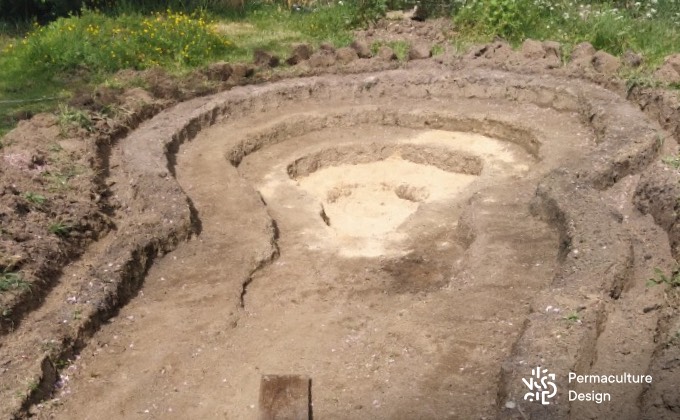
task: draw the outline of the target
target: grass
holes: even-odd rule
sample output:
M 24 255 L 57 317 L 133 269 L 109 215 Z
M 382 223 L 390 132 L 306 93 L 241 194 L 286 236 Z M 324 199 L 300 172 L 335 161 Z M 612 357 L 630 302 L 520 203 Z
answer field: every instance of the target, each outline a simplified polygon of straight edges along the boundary
M 372 52 L 375 56 L 379 50 L 383 46 L 387 46 L 391 48 L 399 61 L 404 61 L 407 59 L 410 47 L 409 43 L 405 41 L 393 41 L 385 42 L 377 41 L 371 44 L 371 48 Z
M 72 230 L 72 226 L 65 223 L 61 221 L 59 221 L 52 223 L 48 228 L 49 232 L 56 235 L 61 237 L 65 237 L 69 235 L 70 231 Z
M 680 156 L 668 156 L 663 158 L 662 157 L 662 162 L 667 165 L 675 169 L 680 169 Z
M 66 190 L 70 187 L 68 182 L 79 173 L 74 169 L 60 172 L 53 172 L 47 171 L 42 174 L 46 179 L 48 183 L 48 190 L 51 192 L 57 192 Z
M 28 282 L 24 281 L 20 273 L 14 272 L 5 272 L 0 275 L 0 292 L 12 291 L 17 290 L 26 290 L 30 288 L 30 284 Z
M 156 66 L 182 68 L 201 65 L 228 51 L 233 45 L 230 40 L 219 35 L 205 14 L 199 13 L 188 15 L 181 12 L 165 11 L 146 16 L 140 14 L 109 16 L 99 12 L 84 10 L 80 15 L 59 19 L 44 27 L 37 26 L 23 39 L 15 44 L 11 42 L 5 49 L 5 53 L 27 72 L 30 64 L 30 72 L 39 75 L 58 73 L 85 72 L 92 74 L 111 73 L 125 68 L 142 69 Z
M 214 61 L 251 61 L 255 49 L 265 49 L 285 58 L 295 42 L 328 43 L 343 47 L 352 40 L 351 30 L 385 11 L 385 0 L 331 0 L 297 11 L 290 10 L 280 3 L 248 2 L 243 10 L 226 10 L 218 0 L 195 1 L 193 10 L 184 9 L 185 1 L 146 1 L 118 0 L 115 8 L 100 12 L 86 10 L 77 15 L 59 19 L 45 26 L 27 23 L 0 23 L 0 138 L 22 118 L 44 111 L 54 111 L 77 90 L 103 83 L 112 83 L 112 75 L 120 69 L 144 69 L 157 66 L 175 74 L 181 74 Z M 620 54 L 630 49 L 645 55 L 644 67 L 625 75 L 633 86 L 654 84 L 649 75 L 665 56 L 680 51 L 680 0 L 651 0 L 642 2 L 551 0 L 451 0 L 445 9 L 451 11 L 459 33 L 453 41 L 459 51 L 471 43 L 486 42 L 498 35 L 517 45 L 527 38 L 562 41 L 567 56 L 573 45 L 585 41 L 613 54 Z M 62 106 L 59 110 L 60 123 L 78 125 L 86 129 L 90 126 L 84 115 Z M 402 42 L 387 43 L 401 60 L 405 59 L 409 48 Z
M 676 268 L 672 270 L 671 274 L 667 276 L 659 267 L 654 268 L 654 277 L 650 278 L 647 282 L 647 286 L 653 286 L 657 285 L 664 284 L 671 287 L 680 287 L 680 269 Z
M 45 203 L 47 199 L 46 198 L 45 196 L 35 193 L 31 192 L 27 192 L 23 195 L 26 200 L 27 200 L 32 203 L 37 205 L 41 205 Z
M 670 336 L 668 343 L 668 346 L 679 345 L 680 345 L 680 329 Z
M 445 52 L 445 48 L 441 44 L 437 44 L 432 47 L 432 55 L 434 56 L 438 56 L 444 53 Z
M 235 61 L 250 61 L 254 50 L 263 49 L 284 57 L 289 54 L 293 43 L 302 42 L 308 42 L 317 45 L 322 42 L 328 42 L 337 47 L 348 45 L 352 39 L 351 29 L 353 25 L 354 18 L 353 11 L 347 4 L 339 4 L 328 7 L 320 7 L 310 12 L 294 12 L 280 6 L 272 5 L 256 5 L 248 7 L 243 13 L 224 17 L 220 21 L 216 26 L 218 32 L 232 40 L 236 47 L 225 59 Z
M 83 10 L 79 15 L 59 19 L 46 26 L 0 24 L 0 138 L 22 118 L 40 112 L 57 110 L 62 127 L 74 124 L 87 129 L 92 126 L 85 115 L 62 105 L 77 89 L 111 81 L 114 73 L 122 69 L 145 69 L 159 66 L 174 74 L 181 74 L 215 61 L 251 61 L 255 49 L 264 49 L 283 56 L 288 55 L 294 42 L 330 42 L 337 46 L 347 45 L 351 40 L 351 29 L 356 23 L 356 9 L 342 3 L 300 12 L 295 12 L 274 4 L 249 3 L 245 10 L 210 15 L 200 9 L 190 12 L 158 9 L 164 2 L 144 2 L 151 5 L 147 10 L 135 2 L 120 1 L 117 9 L 105 12 Z
M 549 39 L 572 45 L 585 41 L 592 43 L 597 48 L 618 55 L 629 49 L 643 54 L 648 67 L 657 66 L 666 55 L 680 51 L 680 3 L 675 0 L 653 0 L 642 2 L 576 2 L 572 0 L 467 0 L 462 3 L 453 19 L 461 29 L 462 39 L 469 41 L 488 41 L 498 34 L 516 45 L 527 38 L 540 39 Z
M 93 125 L 89 116 L 81 110 L 76 109 L 63 104 L 59 104 L 58 109 L 58 122 L 60 126 L 61 134 L 65 135 L 71 127 L 79 127 L 89 131 L 93 131 Z

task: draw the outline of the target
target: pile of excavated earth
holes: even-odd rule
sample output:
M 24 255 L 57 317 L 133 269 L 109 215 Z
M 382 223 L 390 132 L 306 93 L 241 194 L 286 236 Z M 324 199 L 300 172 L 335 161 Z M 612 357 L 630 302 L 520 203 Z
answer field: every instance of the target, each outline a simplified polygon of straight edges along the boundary
M 680 299 L 672 271 L 680 253 L 680 170 L 664 157 L 678 155 L 680 103 L 676 92 L 629 85 L 615 77 L 621 66 L 639 66 L 642 58 L 630 53 L 620 59 L 581 43 L 565 64 L 559 43 L 527 40 L 517 51 L 501 40 L 458 55 L 450 51 L 431 58 L 433 42 L 446 42 L 448 29 L 440 21 L 384 23 L 359 34 L 348 48 L 297 46 L 286 60 L 258 50 L 253 65 L 217 63 L 180 81 L 158 71 L 124 72 L 119 78 L 142 78 L 150 89 L 104 90 L 73 99 L 94 119 L 90 130 L 60 127 L 53 115 L 36 115 L 3 138 L 0 197 L 0 268 L 8 287 L 0 296 L 0 417 L 5 418 L 257 418 L 261 375 L 296 374 L 311 377 L 313 415 L 328 419 L 563 418 L 675 419 L 680 415 Z M 548 405 L 528 401 L 525 381 L 538 365 L 556 373 L 556 393 Z M 650 375 L 649 382 L 599 385 L 569 381 L 569 371 L 584 375 Z M 376 53 L 367 46 L 377 39 L 403 39 L 413 44 L 405 62 L 385 45 Z M 656 74 L 664 82 L 680 76 L 679 58 L 670 56 Z M 611 396 L 611 404 L 571 401 L 570 393 L 595 398 L 595 391 Z M 112 104 L 125 111 L 111 118 L 100 111 Z

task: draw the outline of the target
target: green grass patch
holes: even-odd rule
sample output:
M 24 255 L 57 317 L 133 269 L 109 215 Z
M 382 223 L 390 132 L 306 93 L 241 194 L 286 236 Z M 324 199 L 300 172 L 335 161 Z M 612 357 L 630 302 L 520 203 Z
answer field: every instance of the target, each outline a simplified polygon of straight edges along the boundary
M 83 11 L 81 15 L 58 19 L 45 27 L 36 26 L 23 37 L 10 38 L 4 35 L 0 52 L 0 137 L 15 126 L 20 115 L 55 110 L 60 102 L 69 97 L 72 91 L 100 81 L 119 70 L 128 68 L 139 69 L 159 66 L 174 72 L 196 67 L 225 56 L 234 46 L 230 40 L 216 31 L 214 24 L 205 14 L 199 13 L 190 14 L 168 11 L 147 16 L 139 14 L 110 16 L 99 12 Z M 61 123 L 71 121 L 81 126 L 87 122 L 79 115 L 68 111 L 59 113 Z
M 433 56 L 437 56 L 441 55 L 445 52 L 445 48 L 444 46 L 440 44 L 437 44 L 432 47 L 432 54 Z
M 23 195 L 26 200 L 27 200 L 32 203 L 37 205 L 41 205 L 45 203 L 47 199 L 46 198 L 45 196 L 35 193 L 31 192 L 27 192 Z
M 646 2 L 577 2 L 565 0 L 466 0 L 459 6 L 454 16 L 454 22 L 460 27 L 462 37 L 476 41 L 488 41 L 497 35 L 517 44 L 527 38 L 554 40 L 572 45 L 585 41 L 592 43 L 595 48 L 617 55 L 629 49 L 643 53 L 649 66 L 657 66 L 666 55 L 680 51 L 680 2 L 673 0 L 658 0 Z
M 60 221 L 51 224 L 48 228 L 49 232 L 58 236 L 63 237 L 67 237 L 73 228 L 72 226 Z
M 219 33 L 232 40 L 237 47 L 224 58 L 228 61 L 250 61 L 254 50 L 263 49 L 279 55 L 284 59 L 290 52 L 291 43 L 306 42 L 317 45 L 322 42 L 329 42 L 338 47 L 348 45 L 352 39 L 351 29 L 356 25 L 356 10 L 347 3 L 330 6 L 325 6 L 298 12 L 280 6 L 269 4 L 255 4 L 248 7 L 243 13 L 222 17 L 216 27 Z
M 374 55 L 376 55 L 382 46 L 386 46 L 390 47 L 396 56 L 399 61 L 405 61 L 408 55 L 410 48 L 410 44 L 406 41 L 391 41 L 387 42 L 378 41 L 371 43 L 371 50 Z
M 571 322 L 578 322 L 580 321 L 580 317 L 578 313 L 579 312 L 574 311 L 563 318 Z
M 17 290 L 25 290 L 30 288 L 30 284 L 23 279 L 20 273 L 12 272 L 5 272 L 0 275 L 0 292 L 12 291 Z
M 347 45 L 352 39 L 351 30 L 359 20 L 354 2 L 358 0 L 306 9 L 296 12 L 276 4 L 250 3 L 242 10 L 209 15 L 200 7 L 191 12 L 158 9 L 164 2 L 150 2 L 146 8 L 136 2 L 120 2 L 115 9 L 104 12 L 84 10 L 78 15 L 58 19 L 45 26 L 22 26 L 0 25 L 0 138 L 15 125 L 20 118 L 40 112 L 57 110 L 58 104 L 69 98 L 73 92 L 87 86 L 112 80 L 111 75 L 122 69 L 146 69 L 152 67 L 161 67 L 173 74 L 181 74 L 214 61 L 251 61 L 255 49 L 266 49 L 285 58 L 294 42 L 308 42 L 315 44 L 330 42 L 337 46 Z M 77 124 L 87 129 L 90 123 L 75 111 L 63 108 L 57 111 L 62 125 Z M 205 7 L 219 3 L 214 1 L 205 1 Z
M 662 162 L 671 167 L 675 169 L 680 169 L 680 156 L 668 156 L 663 158 L 662 157 Z
M 670 274 L 671 275 L 666 275 L 660 268 L 656 267 L 654 269 L 654 276 L 647 281 L 647 286 L 653 286 L 661 284 L 676 288 L 676 287 L 680 287 L 680 267 L 675 267 Z
M 94 74 L 111 73 L 125 68 L 142 69 L 157 66 L 172 68 L 194 67 L 205 63 L 227 52 L 234 45 L 231 41 L 217 33 L 213 25 L 204 14 L 198 13 L 188 15 L 181 12 L 157 12 L 150 16 L 134 15 L 122 15 L 113 17 L 97 12 L 85 10 L 80 15 L 59 19 L 45 27 L 38 27 L 15 45 L 9 43 L 4 52 L 17 61 L 19 67 L 35 74 L 62 74 L 77 71 L 86 71 Z
M 65 135 L 71 127 L 79 127 L 89 131 L 93 131 L 93 125 L 91 120 L 87 114 L 81 110 L 75 109 L 66 105 L 60 104 L 58 108 L 58 120 L 62 135 Z

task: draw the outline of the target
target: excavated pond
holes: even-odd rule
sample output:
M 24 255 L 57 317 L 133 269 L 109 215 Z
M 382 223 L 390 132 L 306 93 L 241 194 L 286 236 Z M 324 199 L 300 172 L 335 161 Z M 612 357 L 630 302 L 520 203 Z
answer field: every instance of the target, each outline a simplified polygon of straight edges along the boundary
M 173 198 L 179 189 L 190 199 L 196 236 L 152 266 L 142 290 L 82 353 L 79 372 L 57 412 L 75 418 L 96 418 L 114 413 L 119 417 L 256 418 L 260 377 L 264 374 L 291 373 L 311 376 L 314 416 L 321 419 L 510 418 L 572 418 L 658 415 L 654 391 L 633 386 L 612 389 L 617 404 L 581 407 L 567 402 L 566 372 L 604 371 L 620 365 L 640 373 L 654 370 L 656 320 L 654 313 L 630 320 L 661 295 L 643 286 L 652 267 L 670 258 L 668 247 L 644 251 L 644 243 L 657 242 L 664 233 L 631 205 L 637 173 L 658 155 L 660 129 L 622 99 L 596 86 L 547 77 L 535 78 L 499 72 L 428 69 L 400 70 L 370 75 L 328 76 L 238 88 L 164 112 L 124 141 L 120 157 L 135 185 L 153 186 L 144 211 L 184 204 Z M 559 393 L 550 407 L 525 401 L 523 379 L 539 363 L 558 373 Z M 610 349 L 637 342 L 648 343 L 627 352 Z M 660 376 L 655 385 L 661 390 L 676 379 Z

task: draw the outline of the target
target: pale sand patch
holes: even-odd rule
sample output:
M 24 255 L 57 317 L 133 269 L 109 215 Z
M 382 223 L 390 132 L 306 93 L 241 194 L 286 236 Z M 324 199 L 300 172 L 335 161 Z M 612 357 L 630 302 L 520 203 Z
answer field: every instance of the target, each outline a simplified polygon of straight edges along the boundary
M 391 140 L 404 144 L 415 144 L 427 148 L 433 146 L 478 156 L 485 162 L 480 176 L 448 172 L 426 163 L 418 164 L 401 158 L 398 151 L 388 159 L 369 163 L 353 164 L 341 164 L 334 166 L 330 163 L 307 176 L 294 180 L 290 178 L 283 163 L 274 166 L 257 187 L 266 202 L 277 202 L 281 207 L 315 219 L 300 231 L 310 249 L 331 249 L 346 257 L 365 257 L 396 256 L 408 253 L 407 240 L 414 232 L 407 232 L 410 221 L 419 210 L 424 211 L 430 204 L 439 203 L 449 207 L 468 196 L 463 192 L 476 178 L 483 182 L 508 176 L 525 175 L 530 167 L 516 155 L 518 147 L 506 142 L 475 133 L 428 130 L 415 135 Z M 323 208 L 329 227 L 323 224 L 319 204 Z M 431 220 L 435 224 L 442 217 Z M 456 227 L 449 223 L 448 230 Z
M 321 169 L 299 180 L 299 187 L 313 196 L 323 205 L 325 213 L 345 255 L 364 256 L 375 256 L 384 254 L 386 242 L 402 239 L 398 229 L 419 207 L 423 203 L 452 200 L 477 177 L 472 175 L 447 172 L 432 166 L 412 163 L 395 156 L 385 160 L 366 164 L 342 165 Z
M 514 163 L 516 159 L 513 153 L 506 142 L 479 134 L 467 132 L 461 132 L 438 130 L 428 130 L 420 133 L 414 137 L 405 141 L 412 144 L 428 144 L 445 146 L 454 150 L 464 151 L 477 156 L 507 163 Z

